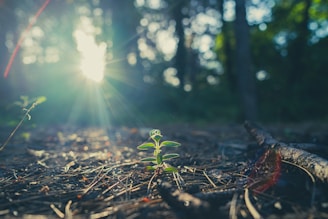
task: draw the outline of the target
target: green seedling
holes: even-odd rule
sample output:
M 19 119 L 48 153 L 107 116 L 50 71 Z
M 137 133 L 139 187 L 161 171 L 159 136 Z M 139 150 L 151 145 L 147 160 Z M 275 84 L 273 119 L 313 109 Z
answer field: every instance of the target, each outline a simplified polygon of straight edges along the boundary
M 150 186 L 153 179 L 162 172 L 172 173 L 177 184 L 180 189 L 180 185 L 183 180 L 179 174 L 178 175 L 178 170 L 174 167 L 166 163 L 165 162 L 165 161 L 173 159 L 179 157 L 179 154 L 175 153 L 162 154 L 162 148 L 165 147 L 177 147 L 181 146 L 181 144 L 177 142 L 173 141 L 163 141 L 161 142 L 162 137 L 163 137 L 159 129 L 154 129 L 150 131 L 149 135 L 153 142 L 146 142 L 142 144 L 137 147 L 139 150 L 147 150 L 151 149 L 155 151 L 153 151 L 153 156 L 151 157 L 142 158 L 141 161 L 144 162 L 150 162 L 155 164 L 151 166 L 147 166 L 147 169 L 155 172 L 153 176 L 151 178 L 148 185 L 148 194 L 149 192 Z
M 164 170 L 166 172 L 177 172 L 177 168 L 167 165 L 164 161 L 170 160 L 179 157 L 179 154 L 175 153 L 165 154 L 164 155 L 161 153 L 163 147 L 179 147 L 181 144 L 177 142 L 173 141 L 164 141 L 160 142 L 161 138 L 163 137 L 161 134 L 160 130 L 156 129 L 154 129 L 149 132 L 150 138 L 154 141 L 152 142 L 147 142 L 142 144 L 137 147 L 140 150 L 145 150 L 152 149 L 154 150 L 153 154 L 154 156 L 141 159 L 142 162 L 151 162 L 156 165 L 151 166 L 147 166 L 148 171 L 149 170 L 157 170 L 160 168 Z
M 31 110 L 35 108 L 38 105 L 46 101 L 46 97 L 42 96 L 35 98 L 32 102 L 28 100 L 28 97 L 26 96 L 21 96 L 21 101 L 16 102 L 14 103 L 22 107 L 25 112 L 22 118 L 18 124 L 16 126 L 4 143 L 0 146 L 0 150 L 1 152 L 12 138 L 18 129 L 23 123 L 23 122 L 26 118 L 29 120 L 31 119 L 31 115 L 30 114 Z

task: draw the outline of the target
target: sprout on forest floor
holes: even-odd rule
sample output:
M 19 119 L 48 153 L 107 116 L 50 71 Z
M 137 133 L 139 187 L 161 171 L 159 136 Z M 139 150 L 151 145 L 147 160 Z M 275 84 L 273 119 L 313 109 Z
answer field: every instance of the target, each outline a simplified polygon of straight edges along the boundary
M 181 144 L 177 142 L 173 141 L 164 141 L 160 142 L 161 138 L 163 137 L 161 134 L 160 130 L 156 129 L 154 129 L 150 131 L 149 135 L 153 142 L 147 142 L 142 144 L 137 147 L 140 150 L 145 150 L 152 149 L 154 150 L 153 154 L 155 155 L 151 157 L 142 158 L 141 161 L 144 162 L 151 162 L 156 165 L 151 166 L 147 166 L 147 169 L 152 170 L 158 170 L 158 167 L 162 169 L 166 172 L 177 172 L 177 170 L 175 167 L 169 166 L 163 161 L 166 161 L 175 158 L 179 157 L 179 154 L 175 153 L 165 154 L 164 155 L 160 152 L 162 152 L 161 148 L 166 147 L 179 147 Z
M 151 179 L 150 180 L 148 186 L 148 193 L 149 191 L 150 185 L 153 179 L 163 171 L 168 173 L 172 173 L 177 184 L 179 188 L 182 181 L 183 183 L 183 180 L 179 174 L 178 175 L 178 170 L 174 167 L 166 163 L 165 161 L 173 159 L 179 157 L 179 154 L 175 153 L 162 154 L 162 148 L 165 147 L 177 147 L 181 146 L 181 144 L 177 142 L 173 141 L 161 141 L 162 137 L 161 131 L 157 129 L 154 129 L 150 131 L 149 135 L 153 142 L 146 142 L 142 144 L 137 147 L 139 150 L 145 150 L 152 149 L 154 150 L 153 155 L 154 156 L 143 158 L 140 160 L 143 162 L 150 162 L 154 164 L 155 165 L 147 166 L 148 171 L 149 170 L 153 170 L 155 172 Z

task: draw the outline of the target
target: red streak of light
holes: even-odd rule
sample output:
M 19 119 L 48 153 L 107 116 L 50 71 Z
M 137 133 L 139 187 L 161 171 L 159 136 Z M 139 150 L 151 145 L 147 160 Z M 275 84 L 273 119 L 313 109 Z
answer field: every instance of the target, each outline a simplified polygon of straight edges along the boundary
M 36 13 L 25 30 L 24 31 L 17 43 L 11 56 L 5 70 L 4 74 L 4 78 L 7 78 L 8 75 L 14 60 L 21 45 L 25 38 L 27 33 L 29 32 L 31 28 L 35 23 L 40 15 L 47 6 L 51 0 L 46 0 Z
M 272 175 L 270 177 L 263 185 L 261 185 L 254 189 L 255 192 L 260 193 L 265 191 L 277 183 L 279 179 L 281 172 L 281 156 L 279 152 L 276 152 L 275 159 L 275 164 Z
M 265 152 L 255 164 L 254 168 L 249 177 L 252 179 L 250 186 L 253 187 L 252 190 L 257 193 L 259 193 L 263 192 L 271 187 L 277 183 L 279 179 L 281 172 L 281 156 L 280 152 L 275 150 L 276 149 L 270 149 Z M 256 183 L 252 184 L 255 180 Z

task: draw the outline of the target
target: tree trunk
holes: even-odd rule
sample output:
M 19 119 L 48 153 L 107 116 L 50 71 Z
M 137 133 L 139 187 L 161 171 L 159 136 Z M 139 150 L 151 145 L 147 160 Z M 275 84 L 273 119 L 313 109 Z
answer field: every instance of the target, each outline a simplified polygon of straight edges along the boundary
M 309 19 L 309 12 L 312 2 L 311 0 L 305 0 L 304 3 L 305 4 L 304 9 L 301 15 L 303 19 L 297 24 L 297 28 L 296 33 L 297 33 L 297 37 L 291 41 L 288 49 L 289 59 L 290 57 L 291 66 L 290 73 L 288 79 L 288 83 L 289 85 L 297 87 L 302 80 L 307 69 L 307 64 L 306 66 L 307 59 L 306 55 L 307 44 L 310 34 L 308 27 Z M 295 4 L 297 5 L 293 7 L 296 7 L 300 4 Z M 290 89 L 290 86 L 287 87 Z
M 221 19 L 222 25 L 221 33 L 223 37 L 223 49 L 224 57 L 221 61 L 224 67 L 224 71 L 226 75 L 228 82 L 230 91 L 235 93 L 236 91 L 236 77 L 233 65 L 234 65 L 233 60 L 233 49 L 234 39 L 233 22 L 228 22 L 224 20 L 224 0 L 218 0 L 219 11 L 221 15 Z
M 184 5 L 185 1 L 183 0 L 184 1 L 179 1 L 176 5 L 172 13 L 173 13 L 173 17 L 176 23 L 176 33 L 179 40 L 178 42 L 176 55 L 175 58 L 175 66 L 177 70 L 177 76 L 180 82 L 180 83 L 179 87 L 183 90 L 184 89 L 185 81 L 184 76 L 185 78 L 186 64 L 186 55 L 187 53 L 185 45 L 185 37 L 183 25 L 182 21 L 183 17 L 182 13 L 182 9 Z
M 246 19 L 246 15 L 245 0 L 236 0 L 236 7 L 235 33 L 236 45 L 236 72 L 238 89 L 239 89 L 241 107 L 243 111 L 243 115 L 244 119 L 253 120 L 257 120 L 257 105 L 255 83 L 255 75 L 251 71 L 251 58 L 249 36 L 249 27 Z
M 137 13 L 132 1 L 128 1 L 128 3 L 123 1 L 109 0 L 101 0 L 100 3 L 100 7 L 104 10 L 103 17 L 103 31 L 102 36 L 104 41 L 107 41 L 108 48 L 107 49 L 112 52 L 112 60 L 119 66 L 117 67 L 123 69 L 126 71 L 131 72 L 133 67 L 128 63 L 127 56 L 129 53 L 137 51 L 137 36 L 136 30 L 138 23 L 140 19 L 138 13 Z
M 4 1 L 1 3 L 0 1 L 0 61 L 0 96 L 1 100 L 7 100 L 15 96 L 16 93 L 19 93 L 20 89 L 24 87 L 24 84 L 19 84 L 18 89 L 12 89 L 12 81 L 14 81 L 18 74 L 22 73 L 17 71 L 20 67 L 20 55 L 18 51 L 10 71 L 14 68 L 16 72 L 14 77 L 9 77 L 11 74 L 5 80 L 4 75 L 11 53 L 6 45 L 7 40 L 6 35 L 11 32 L 14 38 L 13 43 L 17 43 L 19 37 L 19 33 L 17 31 L 18 26 L 16 17 L 15 12 L 18 2 L 14 1 Z M 21 77 L 16 84 L 25 82 Z

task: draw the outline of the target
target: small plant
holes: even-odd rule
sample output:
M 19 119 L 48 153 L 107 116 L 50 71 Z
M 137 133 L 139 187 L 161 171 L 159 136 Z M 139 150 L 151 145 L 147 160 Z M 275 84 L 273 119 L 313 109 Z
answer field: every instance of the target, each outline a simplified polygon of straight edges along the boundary
M 137 147 L 140 150 L 145 150 L 152 149 L 154 150 L 153 155 L 155 156 L 143 158 L 140 160 L 143 162 L 150 162 L 154 164 L 155 165 L 150 166 L 146 166 L 148 170 L 152 170 L 155 172 L 153 176 L 151 178 L 148 185 L 148 194 L 149 192 L 151 183 L 153 179 L 157 176 L 163 171 L 168 173 L 172 173 L 177 184 L 180 189 L 180 185 L 183 180 L 179 174 L 177 169 L 174 167 L 164 162 L 165 161 L 179 157 L 179 154 L 176 153 L 162 154 L 162 148 L 165 147 L 177 147 L 181 146 L 181 144 L 177 142 L 173 141 L 163 141 L 161 142 L 162 137 L 163 137 L 159 129 L 154 129 L 150 131 L 149 135 L 153 142 L 147 142 L 142 144 Z
M 162 151 L 161 148 L 166 147 L 179 147 L 181 144 L 177 142 L 173 141 L 164 141 L 160 142 L 161 138 L 163 137 L 161 134 L 160 130 L 156 129 L 154 129 L 149 132 L 150 138 L 155 142 L 147 142 L 142 144 L 137 147 L 140 150 L 145 150 L 152 149 L 154 150 L 153 155 L 154 153 L 154 156 L 141 159 L 142 162 L 151 162 L 156 165 L 151 166 L 147 166 L 148 171 L 149 170 L 157 170 L 160 168 L 164 170 L 166 172 L 177 172 L 177 170 L 175 167 L 169 166 L 163 161 L 166 161 L 175 158 L 179 157 L 179 154 L 175 153 L 166 154 L 162 155 Z
M 0 151 L 2 151 L 14 135 L 23 122 L 26 118 L 29 120 L 31 119 L 31 115 L 30 114 L 31 110 L 35 108 L 37 105 L 42 103 L 46 101 L 46 97 L 42 96 L 36 98 L 31 101 L 29 101 L 27 96 L 21 96 L 21 101 L 14 102 L 16 103 L 14 104 L 21 106 L 25 112 L 22 118 L 18 124 L 16 126 L 4 143 L 0 146 Z M 31 103 L 30 107 L 27 106 Z

